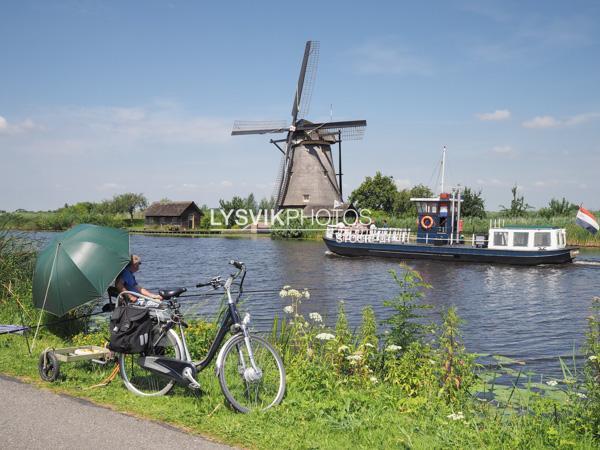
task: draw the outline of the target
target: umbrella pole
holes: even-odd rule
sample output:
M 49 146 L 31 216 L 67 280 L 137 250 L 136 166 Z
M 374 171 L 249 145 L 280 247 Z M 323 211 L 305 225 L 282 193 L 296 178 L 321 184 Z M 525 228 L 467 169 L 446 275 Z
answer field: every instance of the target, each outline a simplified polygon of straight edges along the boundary
M 58 242 L 55 253 L 52 265 L 51 270 L 46 289 L 44 299 L 36 329 L 32 343 L 30 353 L 33 351 L 35 343 L 39 330 L 44 309 L 46 303 L 47 297 L 55 266 L 58 252 L 62 242 Z

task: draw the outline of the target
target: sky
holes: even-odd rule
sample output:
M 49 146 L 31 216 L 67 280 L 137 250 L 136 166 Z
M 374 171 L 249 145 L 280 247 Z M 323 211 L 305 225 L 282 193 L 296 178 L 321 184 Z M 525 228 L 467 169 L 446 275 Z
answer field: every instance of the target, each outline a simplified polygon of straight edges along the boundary
M 600 209 L 598 176 L 600 165 L 600 1 L 499 1 L 361 2 L 345 1 L 263 2 L 133 1 L 55 1 L 0 0 L 0 210 L 49 210 L 81 201 L 99 201 L 124 192 L 142 193 L 150 200 L 190 200 L 216 207 L 219 199 L 253 192 L 258 199 L 272 195 L 281 155 L 268 141 L 278 135 L 230 136 L 234 120 L 290 120 L 292 102 L 306 40 L 320 41 L 320 59 L 308 119 L 313 121 L 367 119 L 365 139 L 343 143 L 343 189 L 345 196 L 378 171 L 393 176 L 400 189 L 423 183 L 435 189 L 442 147 L 447 146 L 446 187 L 460 184 L 482 192 L 488 211 L 510 203 L 513 184 L 533 207 L 545 207 L 551 198 L 563 198 L 592 209 Z

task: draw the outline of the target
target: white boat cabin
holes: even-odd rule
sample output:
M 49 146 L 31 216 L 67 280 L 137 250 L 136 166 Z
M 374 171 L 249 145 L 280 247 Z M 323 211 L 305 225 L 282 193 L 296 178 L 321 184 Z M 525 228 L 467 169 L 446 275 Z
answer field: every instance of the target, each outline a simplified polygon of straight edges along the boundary
M 566 230 L 561 228 L 551 227 L 528 227 L 509 226 L 498 228 L 489 228 L 488 248 L 493 249 L 527 251 L 537 251 L 541 249 L 549 250 L 562 249 L 566 247 Z

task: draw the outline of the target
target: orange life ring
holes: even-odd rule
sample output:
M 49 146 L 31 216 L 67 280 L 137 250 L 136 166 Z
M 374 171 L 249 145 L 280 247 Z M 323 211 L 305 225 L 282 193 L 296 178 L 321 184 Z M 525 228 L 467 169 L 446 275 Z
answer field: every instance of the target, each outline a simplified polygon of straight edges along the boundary
M 430 229 L 434 225 L 434 221 L 432 217 L 427 215 L 425 216 L 423 216 L 421 220 L 421 224 L 422 228 L 426 229 Z

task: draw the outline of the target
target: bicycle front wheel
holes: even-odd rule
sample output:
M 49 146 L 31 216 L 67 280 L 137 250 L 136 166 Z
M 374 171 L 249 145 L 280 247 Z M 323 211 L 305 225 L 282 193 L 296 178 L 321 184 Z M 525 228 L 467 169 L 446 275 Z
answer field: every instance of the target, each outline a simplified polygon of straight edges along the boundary
M 285 372 L 282 360 L 275 349 L 265 339 L 253 335 L 249 338 L 255 364 L 253 367 L 247 347 L 243 335 L 239 334 L 228 340 L 223 349 L 222 365 L 218 375 L 222 391 L 228 402 L 239 412 L 245 413 L 255 410 L 265 410 L 280 403 L 285 393 Z
M 140 366 L 138 362 L 140 357 L 140 354 L 119 354 L 119 361 L 120 373 L 124 383 L 128 390 L 140 396 L 157 396 L 166 395 L 172 388 L 175 382 L 167 378 L 162 377 Z M 179 345 L 178 339 L 174 330 L 170 329 L 161 341 L 159 346 L 155 346 L 153 350 L 147 353 L 147 356 L 156 355 L 164 356 L 178 359 L 182 359 L 183 353 Z

